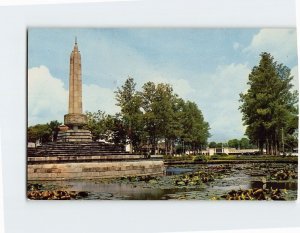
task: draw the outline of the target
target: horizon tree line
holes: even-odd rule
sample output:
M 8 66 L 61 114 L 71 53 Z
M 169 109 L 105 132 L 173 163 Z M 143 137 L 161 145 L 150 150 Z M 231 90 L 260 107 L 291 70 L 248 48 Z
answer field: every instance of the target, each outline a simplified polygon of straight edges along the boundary
M 213 141 L 209 142 L 208 147 L 211 148 L 217 148 L 228 147 L 238 149 L 256 149 L 257 147 L 256 145 L 252 144 L 248 138 L 244 137 L 240 139 L 231 139 L 226 142 L 217 142 Z

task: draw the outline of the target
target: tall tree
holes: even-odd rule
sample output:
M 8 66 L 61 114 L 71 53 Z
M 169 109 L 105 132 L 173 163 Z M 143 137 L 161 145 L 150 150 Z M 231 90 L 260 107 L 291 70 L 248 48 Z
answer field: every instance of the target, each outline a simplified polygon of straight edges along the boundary
M 172 87 L 168 84 L 160 83 L 156 85 L 152 82 L 148 82 L 143 85 L 143 90 L 140 94 L 142 101 L 142 107 L 145 113 L 144 116 L 145 129 L 146 129 L 148 136 L 153 147 L 152 149 L 156 154 L 157 148 L 158 140 L 163 139 L 165 143 L 165 149 L 167 149 L 168 140 L 172 138 L 174 133 L 174 110 L 173 105 L 175 98 Z
M 241 93 L 240 98 L 241 104 L 240 109 L 243 115 L 244 124 L 247 126 L 246 133 L 252 143 L 256 143 L 260 149 L 262 154 L 265 147 L 267 154 L 275 155 L 279 154 L 279 148 L 284 145 L 281 138 L 289 136 L 287 130 L 289 119 L 297 117 L 298 113 L 296 106 L 298 102 L 298 92 L 291 90 L 292 86 L 291 81 L 293 77 L 290 73 L 290 69 L 282 64 L 278 64 L 270 54 L 265 52 L 260 54 L 261 58 L 258 66 L 254 66 L 249 76 L 249 82 L 248 80 L 249 89 L 245 94 Z
M 137 93 L 135 89 L 136 85 L 133 78 L 129 77 L 125 82 L 124 85 L 115 92 L 116 96 L 117 104 L 121 109 L 121 113 L 123 124 L 125 128 L 128 141 L 130 145 L 130 150 L 132 153 L 133 148 L 137 148 L 141 142 L 142 132 L 142 126 L 143 114 L 141 110 L 141 104 L 142 104 L 140 96 Z
M 204 119 L 202 112 L 194 102 L 187 101 L 183 110 L 182 124 L 183 132 L 183 140 L 185 145 L 195 152 L 199 149 L 200 149 L 207 145 L 207 140 L 209 136 L 210 138 L 209 130 L 209 126 L 208 122 L 205 122 Z
M 136 151 L 141 151 L 146 144 L 148 149 L 151 145 L 151 153 L 157 153 L 158 149 L 164 149 L 164 153 L 169 154 L 173 154 L 177 145 L 182 143 L 189 146 L 196 150 L 207 144 L 207 139 L 209 136 L 209 124 L 205 122 L 201 111 L 195 103 L 188 101 L 186 102 L 175 94 L 171 85 L 166 83 L 160 83 L 156 84 L 152 82 L 148 82 L 143 85 L 141 91 L 136 92 L 135 88 L 136 84 L 132 78 L 128 78 L 125 82 L 123 86 L 116 91 L 117 105 L 121 107 L 120 120 L 127 136 L 127 142 L 131 143 Z

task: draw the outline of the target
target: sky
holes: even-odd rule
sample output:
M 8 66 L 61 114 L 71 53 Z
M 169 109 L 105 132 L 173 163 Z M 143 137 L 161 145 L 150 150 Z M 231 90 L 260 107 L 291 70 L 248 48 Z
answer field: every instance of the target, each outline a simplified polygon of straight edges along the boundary
M 67 113 L 68 103 L 69 61 L 76 36 L 81 54 L 83 89 L 83 110 L 93 112 L 100 110 L 113 114 L 121 110 L 116 105 L 114 91 L 123 84 L 129 76 L 135 79 L 138 91 L 146 81 L 170 83 L 177 94 L 184 99 L 195 102 L 201 110 L 205 119 L 210 125 L 211 141 L 225 142 L 231 139 L 244 137 L 245 129 L 239 109 L 239 94 L 248 90 L 247 81 L 252 68 L 259 63 L 259 54 L 264 51 L 272 54 L 275 60 L 289 67 L 293 76 L 294 89 L 298 89 L 298 76 L 296 30 L 292 28 L 281 29 L 261 28 L 236 29 L 172 28 L 29 28 L 28 33 L 28 124 L 32 125 L 57 120 L 63 123 L 63 116 Z

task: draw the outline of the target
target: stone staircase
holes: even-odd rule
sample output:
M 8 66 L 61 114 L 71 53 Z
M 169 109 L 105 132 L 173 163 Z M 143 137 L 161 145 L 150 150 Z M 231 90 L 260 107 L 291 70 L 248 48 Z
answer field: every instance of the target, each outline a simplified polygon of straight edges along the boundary
M 131 154 L 128 152 L 126 152 L 124 146 L 103 143 L 103 142 L 64 142 L 53 142 L 44 144 L 35 148 L 27 148 L 27 159 L 28 163 L 45 163 L 68 162 L 93 162 L 127 160 L 145 159 L 146 157 L 143 155 Z

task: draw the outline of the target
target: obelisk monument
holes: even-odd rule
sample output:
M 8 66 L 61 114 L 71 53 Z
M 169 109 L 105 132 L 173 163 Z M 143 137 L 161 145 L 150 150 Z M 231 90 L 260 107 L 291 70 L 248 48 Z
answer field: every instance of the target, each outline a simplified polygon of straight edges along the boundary
M 69 100 L 68 113 L 64 117 L 64 123 L 69 129 L 62 132 L 59 132 L 58 141 L 78 142 L 85 141 L 91 141 L 92 139 L 91 132 L 87 130 L 83 130 L 82 128 L 87 122 L 87 116 L 82 113 L 82 82 L 81 61 L 81 57 L 80 52 L 78 49 L 77 38 L 75 38 L 75 44 L 70 56 L 69 87 Z

